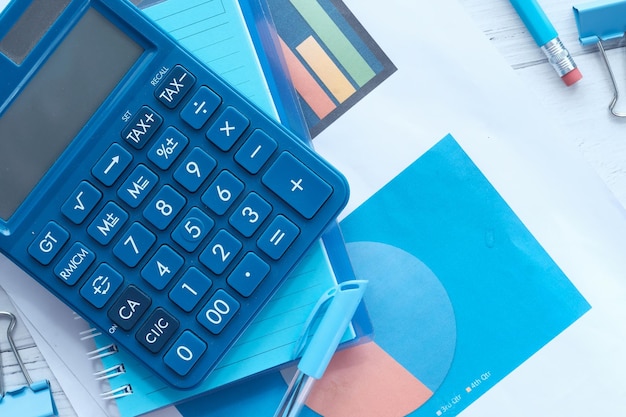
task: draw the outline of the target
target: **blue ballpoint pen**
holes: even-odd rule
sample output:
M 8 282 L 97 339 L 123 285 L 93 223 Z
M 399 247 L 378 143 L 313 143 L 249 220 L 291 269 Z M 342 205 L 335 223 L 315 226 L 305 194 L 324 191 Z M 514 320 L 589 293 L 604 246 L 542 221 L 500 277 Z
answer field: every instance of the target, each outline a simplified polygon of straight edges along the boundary
M 300 352 L 304 346 L 304 353 L 299 363 L 295 374 L 276 412 L 273 417 L 293 417 L 298 416 L 316 380 L 322 377 L 336 349 L 362 298 L 368 282 L 364 280 L 351 280 L 339 284 L 331 289 L 321 298 L 305 326 L 305 332 L 296 351 Z M 318 313 L 322 314 L 319 324 L 314 331 L 309 343 L 307 343 L 310 326 L 316 320 Z
M 568 87 L 583 78 L 581 74 L 570 54 L 561 41 L 554 27 L 536 0 L 509 0 L 531 34 L 536 43 L 547 57 L 549 62 Z

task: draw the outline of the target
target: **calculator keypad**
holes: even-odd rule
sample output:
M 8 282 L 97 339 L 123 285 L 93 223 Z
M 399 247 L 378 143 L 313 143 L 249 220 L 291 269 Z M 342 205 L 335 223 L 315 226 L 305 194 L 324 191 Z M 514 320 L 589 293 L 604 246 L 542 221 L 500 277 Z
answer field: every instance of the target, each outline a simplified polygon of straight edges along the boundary
M 160 371 L 167 370 L 182 378 L 194 372 L 194 367 L 211 357 L 219 358 L 262 305 L 256 299 L 268 298 L 305 248 L 291 258 L 287 255 L 300 237 L 308 221 L 315 217 L 334 191 L 332 186 L 297 156 L 301 145 L 269 133 L 243 110 L 224 99 L 181 65 L 175 65 L 147 101 L 139 104 L 120 133 L 93 158 L 90 175 L 77 176 L 73 190 L 64 197 L 58 210 L 64 222 L 50 221 L 30 244 L 28 252 L 35 260 L 51 269 L 54 276 L 69 289 L 74 288 L 85 304 L 112 323 L 109 333 L 126 333 L 130 348 L 141 358 L 151 354 L 147 363 Z M 283 258 L 289 267 L 278 275 Z M 307 246 L 322 232 L 319 227 Z M 204 367 L 215 367 L 215 360 L 211 359 Z M 336 210 L 345 203 L 344 195 Z

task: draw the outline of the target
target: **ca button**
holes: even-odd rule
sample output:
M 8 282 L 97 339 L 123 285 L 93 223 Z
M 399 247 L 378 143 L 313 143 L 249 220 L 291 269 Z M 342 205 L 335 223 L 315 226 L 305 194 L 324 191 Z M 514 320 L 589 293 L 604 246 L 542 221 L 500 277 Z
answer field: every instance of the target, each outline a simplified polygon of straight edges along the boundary
M 151 304 L 151 299 L 136 287 L 132 285 L 127 288 L 124 291 L 108 311 L 108 317 L 121 328 L 127 331 L 133 328 L 141 317 L 149 308 Z

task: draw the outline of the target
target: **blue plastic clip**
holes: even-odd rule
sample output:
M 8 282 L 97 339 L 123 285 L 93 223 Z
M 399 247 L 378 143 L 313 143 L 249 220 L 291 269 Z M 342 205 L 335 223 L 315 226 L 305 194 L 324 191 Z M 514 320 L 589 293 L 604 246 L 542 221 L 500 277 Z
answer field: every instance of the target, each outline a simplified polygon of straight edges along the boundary
M 11 349 L 17 360 L 20 369 L 27 381 L 27 385 L 9 391 L 5 391 L 2 375 L 0 372 L 0 415 L 5 416 L 38 417 L 48 417 L 57 416 L 58 412 L 51 391 L 49 381 L 45 380 L 33 382 L 25 367 L 13 340 L 12 333 L 17 321 L 15 315 L 9 312 L 4 312 L 0 311 L 0 316 L 9 317 L 10 321 L 7 331 L 7 336 Z
M 621 117 L 626 117 L 626 113 L 620 113 L 615 110 L 615 106 L 619 98 L 619 93 L 616 80 L 610 65 L 603 43 L 607 41 L 623 37 L 626 32 L 626 0 L 614 1 L 600 0 L 573 7 L 574 14 L 579 34 L 579 41 L 583 45 L 597 44 L 610 76 L 614 91 L 614 95 L 613 99 L 609 105 L 609 109 L 614 116 Z

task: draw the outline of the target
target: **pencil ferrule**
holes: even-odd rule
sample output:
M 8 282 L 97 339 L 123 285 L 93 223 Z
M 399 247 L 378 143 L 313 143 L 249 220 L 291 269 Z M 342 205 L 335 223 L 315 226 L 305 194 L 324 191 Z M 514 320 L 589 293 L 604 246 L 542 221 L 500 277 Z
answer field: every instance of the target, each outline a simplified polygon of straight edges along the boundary
M 547 58 L 552 67 L 553 67 L 559 76 L 562 77 L 572 71 L 577 67 L 572 57 L 558 37 L 557 37 L 543 45 L 541 49 Z

